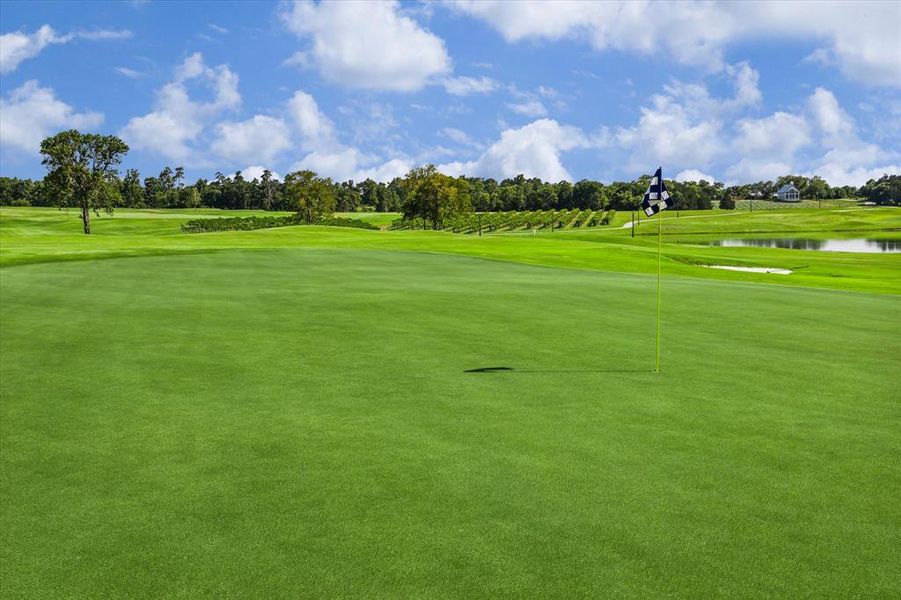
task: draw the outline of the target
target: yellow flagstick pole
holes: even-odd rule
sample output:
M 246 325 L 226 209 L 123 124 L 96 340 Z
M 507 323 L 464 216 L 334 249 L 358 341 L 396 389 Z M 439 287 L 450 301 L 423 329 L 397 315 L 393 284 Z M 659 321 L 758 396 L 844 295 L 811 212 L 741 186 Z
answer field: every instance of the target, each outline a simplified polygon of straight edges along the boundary
M 660 313 L 661 291 L 660 285 L 661 269 L 661 247 L 662 227 L 661 223 L 662 215 L 662 210 L 658 210 L 658 232 L 657 275 L 657 291 L 656 314 L 656 351 L 655 372 L 660 372 Z

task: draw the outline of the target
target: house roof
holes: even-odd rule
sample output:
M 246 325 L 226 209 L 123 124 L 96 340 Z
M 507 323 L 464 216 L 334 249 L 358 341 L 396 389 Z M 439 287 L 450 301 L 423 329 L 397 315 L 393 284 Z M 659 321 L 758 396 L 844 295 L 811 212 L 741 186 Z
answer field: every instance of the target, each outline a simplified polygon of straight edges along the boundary
M 782 193 L 787 192 L 793 190 L 797 191 L 797 188 L 793 185 L 791 184 L 787 184 L 783 186 L 776 192 L 778 193 Z

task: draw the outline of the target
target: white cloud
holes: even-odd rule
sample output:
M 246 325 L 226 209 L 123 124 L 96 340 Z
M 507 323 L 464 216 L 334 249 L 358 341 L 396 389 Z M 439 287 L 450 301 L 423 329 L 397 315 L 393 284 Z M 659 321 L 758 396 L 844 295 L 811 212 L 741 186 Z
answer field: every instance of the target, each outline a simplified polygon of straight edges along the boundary
M 44 25 L 31 35 L 21 32 L 12 32 L 0 36 L 0 73 L 4 74 L 14 71 L 22 61 L 34 57 L 50 44 L 61 44 L 71 41 L 72 35 L 59 35 L 48 25 Z
M 835 58 L 832 52 L 827 48 L 817 48 L 805 57 L 802 61 L 803 64 L 818 64 L 825 67 L 830 67 L 836 64 Z
M 853 134 L 854 128 L 853 122 L 849 116 L 839 105 L 838 101 L 832 93 L 822 87 L 818 87 L 808 100 L 808 105 L 820 129 L 828 136 L 839 136 L 846 137 Z
M 312 63 L 308 54 L 302 51 L 298 51 L 280 63 L 284 66 L 293 66 L 305 69 L 310 67 Z
M 762 97 L 758 87 L 759 74 L 746 61 L 725 66 L 723 76 L 729 80 L 734 90 L 733 97 L 720 98 L 711 96 L 706 85 L 673 80 L 664 85 L 664 93 L 652 96 L 650 105 L 641 107 L 641 115 L 635 126 L 618 128 L 615 139 L 630 155 L 628 170 L 648 169 L 648 165 L 661 164 L 673 169 L 694 170 L 699 167 L 709 169 L 726 157 L 732 160 L 731 145 L 743 146 L 748 152 L 769 151 L 773 146 L 761 146 L 762 138 L 776 139 L 786 122 L 779 117 L 775 122 L 747 120 L 737 122 L 739 141 L 729 143 L 734 138 L 725 129 L 724 123 L 735 122 L 736 115 L 760 105 Z M 764 160 L 773 161 L 771 156 Z
M 250 181 L 261 178 L 266 167 L 259 165 L 253 165 L 247 167 L 241 171 L 243 179 Z M 282 176 L 278 173 L 270 169 L 271 174 L 273 179 L 280 181 L 282 180 Z
M 666 164 L 674 168 L 688 167 L 694 165 L 707 166 L 721 152 L 723 145 L 721 137 L 722 122 L 714 117 L 708 119 L 693 113 L 691 108 L 674 97 L 661 95 L 654 98 L 652 107 L 642 107 L 639 122 L 634 127 L 618 129 L 616 138 L 620 145 L 631 152 L 633 166 L 660 164 Z
M 412 166 L 406 159 L 398 158 L 380 162 L 376 157 L 362 153 L 358 148 L 345 146 L 332 151 L 315 151 L 309 154 L 293 166 L 291 170 L 306 169 L 314 171 L 323 176 L 327 176 L 337 181 L 344 181 L 350 179 L 360 181 L 369 178 L 378 181 L 389 181 L 395 177 L 403 176 Z
M 508 103 L 508 107 L 513 111 L 519 114 L 529 117 L 539 117 L 547 115 L 547 110 L 543 103 L 538 100 L 533 98 L 534 99 L 527 99 L 517 103 Z
M 178 161 L 187 161 L 192 157 L 197 157 L 197 153 L 187 143 L 195 141 L 202 130 L 202 125 L 190 116 L 175 114 L 165 110 L 151 112 L 142 117 L 133 117 L 120 132 L 120 136 L 128 142 L 131 148 L 139 150 L 148 150 Z
M 901 86 L 901 36 L 897 30 L 901 16 L 901 4 L 894 2 L 761 2 L 757 3 L 735 2 L 712 3 L 702 2 L 584 2 L 565 0 L 537 0 L 526 2 L 508 2 L 501 0 L 455 0 L 452 5 L 458 10 L 487 22 L 511 42 L 527 39 L 577 39 L 586 41 L 599 50 L 614 49 L 645 54 L 662 53 L 683 63 L 718 70 L 725 67 L 723 56 L 726 46 L 745 40 L 787 36 L 793 40 L 826 44 L 814 59 L 834 61 L 845 76 L 867 84 Z
M 206 67 L 201 53 L 195 52 L 184 60 L 182 63 L 175 68 L 175 79 L 179 82 L 195 78 L 203 74 Z
M 131 32 L 127 30 L 103 30 L 81 31 L 61 35 L 56 33 L 54 29 L 48 25 L 44 25 L 33 33 L 29 34 L 18 31 L 0 35 L 0 74 L 4 74 L 14 71 L 20 63 L 39 54 L 43 49 L 52 44 L 65 44 L 75 39 L 98 40 L 123 39 L 131 37 Z
M 598 145 L 598 141 L 586 135 L 576 127 L 562 125 L 551 119 L 540 119 L 517 129 L 508 129 L 502 132 L 499 140 L 477 159 L 469 162 L 458 162 L 439 165 L 440 171 L 454 175 L 461 174 L 490 177 L 512 177 L 521 173 L 529 177 L 539 177 L 548 181 L 557 181 L 571 178 L 569 173 L 563 165 L 559 156 L 564 152 L 574 149 L 592 147 Z
M 756 70 L 752 68 L 748 62 L 743 61 L 736 64 L 726 66 L 726 73 L 732 78 L 736 93 L 735 98 L 731 101 L 731 105 L 735 107 L 755 106 L 760 104 L 762 100 L 762 95 L 758 87 L 759 78 L 759 74 Z
M 820 87 L 808 98 L 807 107 L 821 136 L 821 147 L 827 151 L 815 163 L 814 172 L 820 175 L 832 185 L 862 185 L 869 179 L 886 174 L 901 174 L 901 153 L 861 140 L 855 122 L 842 108 L 832 92 Z
M 777 112 L 765 118 L 739 120 L 736 125 L 737 134 L 732 145 L 731 153 L 735 162 L 726 171 L 730 179 L 736 181 L 758 181 L 792 173 L 820 175 L 832 185 L 861 185 L 874 176 L 901 172 L 898 152 L 862 140 L 853 119 L 842 108 L 832 92 L 818 87 L 807 99 L 804 111 L 797 114 Z M 808 156 L 799 158 L 798 152 L 809 148 Z
M 229 29 L 226 28 L 218 25 L 214 23 L 210 23 L 209 22 L 208 27 L 215 32 L 223 35 L 229 33 Z
M 486 21 L 500 32 L 506 40 L 515 42 L 527 38 L 536 38 L 559 39 L 572 34 L 583 27 L 587 18 L 597 11 L 586 3 L 564 1 L 550 2 L 537 2 L 533 1 L 513 3 L 489 0 L 452 0 L 451 4 L 461 11 Z
M 827 162 L 820 165 L 815 172 L 822 177 L 833 186 L 840 186 L 851 185 L 857 187 L 864 185 L 869 179 L 877 179 L 886 174 L 891 175 L 901 175 L 901 164 L 887 165 L 873 168 L 859 167 L 850 167 L 839 162 Z
M 137 79 L 143 77 L 144 73 L 130 68 L 124 67 L 118 67 L 114 69 L 118 73 L 128 78 Z
M 323 176 L 330 177 L 337 181 L 352 179 L 357 181 L 369 178 L 379 181 L 387 181 L 404 174 L 411 169 L 411 164 L 404 158 L 381 159 L 375 155 L 364 153 L 356 147 L 342 144 L 338 139 L 332 120 L 321 111 L 313 96 L 301 90 L 297 90 L 287 104 L 287 112 L 301 138 L 301 147 L 309 153 L 291 167 L 291 171 L 302 169 L 312 170 Z M 380 108 L 376 107 L 370 113 L 373 119 L 379 120 Z
M 744 181 L 758 181 L 773 178 L 793 172 L 798 150 L 812 143 L 810 128 L 806 119 L 801 115 L 796 115 L 783 112 L 777 112 L 767 117 L 756 119 L 749 118 L 740 120 L 735 125 L 737 134 L 732 143 L 731 154 L 741 158 L 727 170 L 730 179 Z
M 692 169 L 680 171 L 674 178 L 676 182 L 695 182 L 706 181 L 710 183 L 715 183 L 715 178 L 700 171 Z
M 346 130 L 351 132 L 351 140 L 354 144 L 367 146 L 391 144 L 404 136 L 403 132 L 399 134 L 394 130 L 399 126 L 394 114 L 394 109 L 391 103 L 374 101 L 370 99 L 356 98 L 348 98 L 346 103 L 341 105 L 337 108 L 344 118 Z
M 336 143 L 333 123 L 325 114 L 321 112 L 314 98 L 304 91 L 297 90 L 288 103 L 288 111 L 301 135 L 304 147 L 311 148 L 334 145 Z
M 256 159 L 265 162 L 271 162 L 277 154 L 291 146 L 290 133 L 288 128 L 282 120 L 262 115 L 257 115 L 249 119 L 239 122 L 221 122 L 216 127 L 216 136 L 212 143 L 212 151 L 220 156 L 235 162 L 244 162 Z
M 441 130 L 442 135 L 458 143 L 465 144 L 469 143 L 470 139 L 468 135 L 461 130 L 454 128 L 447 127 Z
M 770 161 L 765 158 L 757 159 L 758 158 L 744 157 L 726 171 L 730 179 L 728 183 L 753 182 L 773 180 L 780 176 L 792 173 L 796 170 L 793 164 L 777 161 Z
M 41 141 L 48 136 L 68 128 L 87 129 L 99 126 L 103 120 L 103 115 L 96 112 L 78 113 L 69 105 L 56 98 L 53 90 L 48 87 L 41 87 L 37 81 L 31 79 L 18 88 L 12 90 L 7 98 L 0 98 L 0 147 L 4 151 L 17 150 L 29 154 L 38 155 Z
M 289 29 L 299 36 L 312 39 L 311 58 L 323 76 L 330 81 L 349 87 L 397 91 L 414 91 L 420 89 L 434 78 L 450 72 L 451 64 L 443 40 L 423 28 L 411 18 L 402 14 L 396 1 L 379 0 L 366 2 L 323 2 L 318 4 L 308 1 L 296 2 L 282 13 L 283 20 Z
M 329 176 L 337 180 L 342 180 L 352 177 L 356 171 L 359 163 L 367 159 L 358 149 L 351 147 L 343 147 L 333 151 L 314 151 L 308 154 L 292 167 L 291 171 L 305 169 L 314 171 L 321 175 Z
M 687 83 L 677 80 L 672 80 L 663 86 L 665 94 L 653 96 L 655 102 L 662 98 L 672 104 L 679 104 L 689 117 L 696 118 L 724 118 L 742 110 L 758 106 L 762 100 L 762 95 L 758 87 L 759 73 L 746 62 L 741 62 L 737 64 L 727 65 L 724 71 L 725 76 L 730 82 L 734 90 L 734 97 L 716 98 L 711 96 L 707 87 L 700 83 Z
M 76 38 L 93 41 L 112 40 L 119 40 L 130 39 L 133 35 L 130 30 L 108 30 L 97 29 L 93 30 L 86 30 L 78 31 L 73 34 Z
M 481 145 L 474 141 L 470 136 L 460 129 L 449 127 L 445 127 L 440 132 L 441 135 L 459 144 L 474 147 L 480 147 Z
M 484 20 L 500 32 L 505 39 L 512 42 L 528 39 L 544 39 L 557 40 L 568 38 L 584 40 L 597 49 L 633 50 L 645 54 L 662 51 L 682 62 L 714 68 L 723 67 L 720 46 L 728 36 L 728 31 L 712 17 L 721 11 L 714 6 L 704 3 L 689 3 L 585 2 L 567 0 L 516 2 L 507 2 L 500 0 L 456 0 L 453 5 L 459 10 Z
M 133 148 L 151 151 L 171 159 L 191 164 L 202 164 L 205 160 L 196 146 L 201 134 L 210 121 L 225 111 L 237 109 L 241 103 L 241 97 L 238 91 L 238 77 L 225 65 L 214 67 L 206 66 L 200 53 L 194 53 L 175 69 L 174 80 L 159 89 L 153 111 L 141 117 L 133 117 L 119 133 Z M 200 82 L 212 92 L 213 98 L 206 102 L 193 100 L 189 97 L 187 86 L 188 82 Z
M 783 112 L 777 112 L 767 117 L 758 119 L 742 119 L 736 125 L 738 136 L 734 142 L 735 147 L 741 154 L 789 159 L 794 156 L 796 151 L 811 142 L 809 127 L 806 121 L 802 116 L 790 114 Z
M 360 169 L 353 178 L 358 181 L 364 180 L 368 178 L 376 181 L 387 182 L 392 180 L 397 177 L 403 177 L 406 173 L 410 171 L 413 165 L 405 159 L 395 158 L 368 168 Z
M 446 91 L 452 95 L 465 96 L 472 94 L 485 94 L 493 92 L 499 88 L 498 82 L 491 78 L 484 76 L 476 78 L 476 77 L 461 76 L 459 77 L 452 77 L 445 79 L 443 83 Z

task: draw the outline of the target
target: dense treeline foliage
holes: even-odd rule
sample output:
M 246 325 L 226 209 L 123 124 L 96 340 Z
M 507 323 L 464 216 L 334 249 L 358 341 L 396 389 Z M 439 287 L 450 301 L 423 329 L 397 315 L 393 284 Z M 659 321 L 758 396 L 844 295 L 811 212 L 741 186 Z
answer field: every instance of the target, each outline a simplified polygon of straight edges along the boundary
M 650 178 L 648 174 L 634 181 L 605 184 L 592 180 L 548 182 L 522 175 L 498 181 L 492 178 L 452 177 L 440 173 L 433 164 L 412 169 L 406 176 L 386 183 L 370 180 L 336 182 L 310 171 L 294 171 L 280 181 L 268 170 L 249 181 L 239 171 L 230 177 L 218 172 L 212 180 L 200 179 L 190 185 L 185 182 L 183 167 L 166 167 L 157 175 L 144 178 L 133 168 L 120 174 L 116 168 L 129 147 L 113 136 L 101 136 L 69 130 L 44 140 L 40 149 L 49 173 L 42 181 L 0 177 L 0 205 L 27 206 L 79 206 L 85 215 L 100 208 L 111 210 L 115 207 L 142 208 L 206 208 L 293 211 L 302 222 L 314 223 L 336 212 L 374 211 L 381 212 L 402 212 L 407 222 L 419 221 L 439 230 L 444 222 L 472 212 L 600 211 L 637 209 Z M 858 197 L 880 204 L 896 204 L 901 196 L 901 176 L 886 175 L 857 189 L 852 186 L 832 187 L 819 176 L 784 175 L 778 179 L 728 187 L 720 182 L 666 182 L 678 209 L 733 208 L 737 199 L 772 199 L 778 188 L 791 181 L 798 189 L 803 200 L 817 200 Z M 88 216 L 84 217 L 88 233 Z
M 191 185 L 184 183 L 184 169 L 166 167 L 157 175 L 141 179 L 137 171 L 131 168 L 115 181 L 114 200 L 117 207 L 140 208 L 205 208 L 305 211 L 312 215 L 331 206 L 335 212 L 373 211 L 378 212 L 429 212 L 428 220 L 441 219 L 440 198 L 480 212 L 558 210 L 632 210 L 637 207 L 648 184 L 648 175 L 631 182 L 602 183 L 590 180 L 551 183 L 521 175 L 503 180 L 472 177 L 447 177 L 431 167 L 416 168 L 405 176 L 386 183 L 371 180 L 335 182 L 309 171 L 288 174 L 283 182 L 275 179 L 269 170 L 249 181 L 239 171 L 230 177 L 218 172 L 213 179 L 200 179 Z M 804 199 L 862 198 L 881 204 L 897 203 L 901 198 L 901 176 L 887 175 L 860 188 L 849 186 L 831 187 L 823 178 L 786 175 L 774 180 L 727 187 L 722 183 L 666 181 L 668 188 L 681 209 L 709 209 L 725 200 L 770 199 L 783 184 L 793 182 Z M 0 205 L 19 206 L 53 206 L 44 181 L 0 177 Z M 313 199 L 325 206 L 312 206 Z M 417 193 L 424 180 L 427 186 Z
M 901 175 L 884 175 L 878 180 L 871 179 L 863 186 L 859 189 L 859 196 L 869 201 L 884 205 L 897 205 L 901 204 Z
M 756 183 L 733 186 L 724 190 L 724 197 L 729 197 L 735 200 L 748 199 L 769 199 L 774 197 L 778 189 L 787 184 L 791 183 L 799 190 L 801 199 L 820 200 L 854 198 L 860 196 L 858 188 L 850 186 L 831 187 L 825 180 L 818 176 L 814 176 L 809 178 L 801 175 L 786 175 L 778 178 L 774 181 L 761 181 Z
M 268 169 L 258 178 L 247 180 L 240 171 L 230 177 L 218 172 L 212 180 L 200 179 L 189 185 L 185 183 L 183 167 L 166 167 L 157 175 L 141 179 L 137 171 L 131 168 L 114 180 L 114 206 L 133 208 L 206 208 L 306 211 L 310 216 L 330 206 L 337 212 L 373 211 L 382 212 L 430 211 L 428 219 L 441 218 L 440 198 L 467 206 L 478 212 L 514 211 L 636 209 L 647 186 L 649 176 L 644 176 L 635 181 L 606 184 L 590 180 L 551 183 L 521 175 L 507 179 L 464 177 L 453 178 L 439 173 L 432 167 L 416 168 L 406 176 L 384 183 L 371 180 L 335 182 L 309 171 L 290 174 L 279 182 Z M 823 178 L 786 175 L 774 180 L 727 187 L 721 183 L 668 181 L 667 186 L 681 209 L 709 209 L 726 199 L 770 199 L 784 183 L 793 182 L 804 199 L 831 199 L 860 197 L 880 204 L 892 204 L 901 200 L 901 176 L 887 175 L 860 188 L 852 186 L 831 187 Z M 55 206 L 43 180 L 0 177 L 0 206 Z M 427 187 L 416 194 L 424 180 Z

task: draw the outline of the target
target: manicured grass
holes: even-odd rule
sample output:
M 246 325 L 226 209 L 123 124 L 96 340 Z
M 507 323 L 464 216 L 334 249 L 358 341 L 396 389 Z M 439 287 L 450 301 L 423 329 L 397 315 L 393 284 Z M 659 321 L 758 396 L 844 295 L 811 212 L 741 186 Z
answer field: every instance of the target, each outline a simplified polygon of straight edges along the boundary
M 336 213 L 336 216 L 359 219 L 363 220 L 380 227 L 386 227 L 391 224 L 394 220 L 400 218 L 402 214 L 393 212 L 386 213 L 370 212 L 357 212 L 353 213 Z
M 589 231 L 572 230 L 475 236 L 429 231 L 352 231 L 340 228 L 292 227 L 256 231 L 182 235 L 180 223 L 196 217 L 196 212 L 174 212 L 167 218 L 145 218 L 139 210 L 96 219 L 92 236 L 82 235 L 76 214 L 44 209 L 4 209 L 0 210 L 0 266 L 51 261 L 182 253 L 217 252 L 239 248 L 260 248 L 333 247 L 449 253 L 552 266 L 624 272 L 656 273 L 656 224 L 643 221 L 634 240 L 621 223 Z M 681 218 L 671 214 L 664 218 L 664 272 L 669 275 L 822 287 L 883 293 L 901 293 L 898 255 L 830 253 L 764 248 L 709 247 L 682 243 L 743 234 L 768 232 L 806 237 L 848 235 L 891 237 L 901 235 L 901 209 L 792 210 L 750 214 L 713 211 L 683 212 Z M 796 272 L 789 277 L 724 271 L 702 268 L 702 263 L 787 268 Z
M 654 238 L 621 232 L 488 236 L 303 228 L 181 236 L 178 218 L 99 218 L 92 237 L 79 236 L 71 216 L 3 210 L 0 215 L 0 404 L 0 595 L 7 597 L 316 597 L 607 596 L 630 597 L 893 597 L 901 594 L 901 535 L 898 377 L 901 361 L 899 257 L 667 245 L 663 327 L 663 373 L 653 374 Z M 788 276 L 768 285 L 708 273 L 687 261 L 708 258 L 809 260 L 853 291 L 825 289 L 826 275 Z M 679 227 L 727 227 L 714 217 L 685 218 Z M 852 219 L 896 222 L 892 211 L 874 211 Z M 466 373 L 484 367 L 509 367 L 509 371 Z
M 811 208 L 820 209 L 825 208 L 855 206 L 860 204 L 860 200 L 847 199 L 821 200 L 805 199 L 797 203 L 787 203 L 774 200 L 748 199 L 742 199 L 735 202 L 736 206 L 735 210 L 746 210 L 750 211 L 775 209 L 776 210 L 784 210 L 800 208 Z

